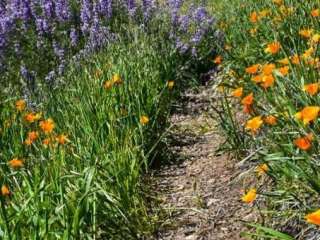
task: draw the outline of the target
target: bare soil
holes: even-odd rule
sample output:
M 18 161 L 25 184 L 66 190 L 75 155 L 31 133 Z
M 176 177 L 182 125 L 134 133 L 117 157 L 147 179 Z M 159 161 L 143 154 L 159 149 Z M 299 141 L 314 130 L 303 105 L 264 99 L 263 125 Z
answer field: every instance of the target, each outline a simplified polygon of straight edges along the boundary
M 154 170 L 153 176 L 156 184 L 155 188 L 162 201 L 162 207 L 167 215 L 166 219 L 161 225 L 155 239 L 164 240 L 241 240 L 240 233 L 245 230 L 242 221 L 256 221 L 256 216 L 251 207 L 243 204 L 240 200 L 244 188 L 237 178 L 240 172 L 235 165 L 236 161 L 226 154 L 217 155 L 217 150 L 224 142 L 224 138 L 219 133 L 212 108 L 210 107 L 214 100 L 214 92 L 213 87 L 207 86 L 196 92 L 187 92 L 178 104 L 176 113 L 170 118 L 173 126 L 168 138 L 170 151 L 173 157 L 171 162 L 160 167 L 160 169 Z

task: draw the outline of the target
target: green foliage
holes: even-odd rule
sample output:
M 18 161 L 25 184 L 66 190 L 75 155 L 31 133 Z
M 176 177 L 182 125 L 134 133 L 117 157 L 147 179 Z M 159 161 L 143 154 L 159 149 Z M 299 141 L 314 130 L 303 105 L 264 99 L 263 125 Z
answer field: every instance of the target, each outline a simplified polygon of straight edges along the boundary
M 14 106 L 15 99 L 2 98 L 1 105 L 1 168 L 1 184 L 9 187 L 12 194 L 8 197 L 1 196 L 2 208 L 0 222 L 2 238 L 15 239 L 90 239 L 95 237 L 105 239 L 132 239 L 150 235 L 154 230 L 154 221 L 148 214 L 144 196 L 144 190 L 141 184 L 141 175 L 148 167 L 148 156 L 155 154 L 152 150 L 161 137 L 161 131 L 165 128 L 171 100 L 174 96 L 174 89 L 170 90 L 167 86 L 167 81 L 175 78 L 175 69 L 180 61 L 173 48 L 158 39 L 137 31 L 134 41 L 121 40 L 98 54 L 84 61 L 78 66 L 71 66 L 64 79 L 65 83 L 55 89 L 48 89 L 45 100 L 37 107 L 37 112 L 43 111 L 41 119 L 30 124 L 24 119 L 26 114 L 33 110 L 29 108 L 19 113 Z M 55 124 L 54 134 L 45 135 L 39 126 L 39 122 L 52 117 Z M 29 131 L 39 131 L 39 138 L 30 146 L 23 144 Z M 7 162 L 14 158 L 24 159 L 24 167 L 12 169 Z M 114 83 L 109 90 L 104 87 L 105 82 L 112 79 L 115 74 L 120 74 L 122 82 Z M 67 135 L 69 141 L 64 144 L 57 143 L 56 137 L 60 134 Z M 149 117 L 150 121 L 145 126 L 139 122 L 142 115 Z M 41 141 L 50 137 L 51 145 L 45 146 Z
M 228 13 L 220 17 L 219 27 L 225 32 L 225 45 L 220 47 L 224 54 L 224 67 L 225 77 L 221 84 L 226 91 L 222 105 L 225 114 L 220 114 L 221 124 L 229 144 L 229 148 L 242 158 L 244 154 L 250 155 L 252 169 L 261 164 L 267 164 L 268 168 L 267 175 L 255 184 L 262 191 L 259 197 L 266 200 L 267 208 L 264 214 L 267 220 L 265 224 L 290 233 L 296 237 L 304 239 L 306 235 L 316 230 L 312 225 L 306 223 L 305 218 L 306 214 L 319 208 L 319 166 L 318 162 L 319 150 L 319 121 L 317 113 L 308 123 L 298 119 L 296 114 L 300 112 L 307 106 L 320 106 L 318 91 L 313 95 L 306 88 L 308 83 L 318 85 L 319 73 L 319 53 L 317 35 L 320 31 L 317 16 L 312 16 L 311 12 L 319 7 L 318 3 L 311 1 L 301 1 L 291 0 L 275 1 L 234 1 L 234 5 L 229 5 Z M 254 100 L 247 112 L 243 114 L 242 109 L 245 104 L 241 103 L 242 99 L 253 92 Z M 261 117 L 264 123 L 253 130 L 247 123 L 255 117 Z M 232 90 L 243 87 L 242 97 L 231 100 Z M 266 49 L 273 43 L 279 43 L 281 48 L 272 53 Z M 271 75 L 275 80 L 269 87 L 262 86 Z M 269 124 L 266 120 L 268 116 L 274 116 L 277 120 L 275 125 Z M 265 73 L 264 69 L 268 64 L 274 64 L 274 68 L 271 73 Z M 258 72 L 250 73 L 246 68 L 258 64 Z M 303 36 L 302 30 L 311 30 L 310 36 Z M 287 74 L 280 74 L 285 67 L 289 70 Z M 283 63 L 282 59 L 287 59 L 288 63 Z M 261 81 L 253 78 L 261 76 Z

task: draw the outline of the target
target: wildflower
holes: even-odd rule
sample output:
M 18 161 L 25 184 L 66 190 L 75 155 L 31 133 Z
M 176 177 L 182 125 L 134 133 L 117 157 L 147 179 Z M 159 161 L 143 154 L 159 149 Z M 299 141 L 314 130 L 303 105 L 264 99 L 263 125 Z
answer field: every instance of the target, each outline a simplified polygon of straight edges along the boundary
M 168 81 L 167 83 L 168 89 L 171 89 L 169 90 L 173 89 L 173 88 L 175 84 L 175 82 L 171 80 L 172 81 Z
M 251 105 L 252 105 L 254 98 L 253 93 L 250 93 L 250 94 L 243 98 L 241 102 L 243 105 L 248 105 L 246 106 Z
M 304 124 L 307 124 L 316 119 L 320 110 L 320 107 L 316 106 L 308 106 L 303 109 L 303 110 L 299 112 L 295 115 L 298 120 L 302 120 Z
M 312 96 L 318 93 L 319 87 L 319 83 L 310 83 L 312 84 L 308 84 L 304 85 L 303 90 L 307 92 Z
M 262 74 L 254 76 L 250 79 L 256 83 L 258 83 L 262 82 L 263 78 L 263 75 Z
M 310 148 L 312 143 L 311 142 L 313 139 L 313 135 L 311 134 L 308 135 L 304 137 L 301 137 L 297 139 L 294 140 L 294 144 L 300 149 L 305 151 L 309 149 Z
M 31 145 L 34 141 L 36 141 L 39 135 L 40 134 L 36 131 L 32 131 L 28 133 L 28 136 L 24 143 L 27 145 Z
M 311 16 L 314 17 L 319 17 L 320 15 L 320 10 L 318 9 L 313 9 L 311 12 Z
M 243 89 L 244 88 L 240 87 L 238 88 L 233 91 L 232 92 L 232 96 L 239 98 L 243 95 Z
M 305 217 L 307 222 L 312 224 L 319 225 L 320 225 L 320 209 L 316 211 L 306 215 Z
M 264 118 L 264 122 L 268 124 L 268 125 L 272 125 L 272 126 L 277 124 L 277 118 L 275 116 L 271 115 L 268 116 Z
M 286 76 L 289 72 L 290 68 L 287 66 L 286 66 L 279 68 L 278 71 L 283 77 Z
M 11 160 L 8 162 L 8 163 L 10 167 L 15 168 L 19 168 L 23 167 L 24 163 L 23 165 L 23 160 L 22 160 L 15 158 Z
M 313 32 L 313 29 L 303 29 L 299 31 L 299 33 L 302 37 L 306 38 L 310 38 Z
M 18 111 L 23 111 L 26 107 L 26 101 L 21 99 L 21 100 L 16 101 L 15 106 Z
M 10 195 L 10 191 L 8 187 L 6 185 L 2 185 L 1 190 L 1 195 L 4 196 L 9 196 Z
M 114 74 L 112 78 L 113 85 L 114 84 L 122 84 L 123 82 L 123 81 L 120 75 L 118 74 Z
M 218 65 L 222 63 L 222 58 L 220 55 L 216 57 L 213 62 Z
M 279 42 L 275 42 L 268 44 L 266 49 L 265 47 L 265 51 L 266 53 L 275 54 L 279 52 L 281 46 Z
M 149 123 L 149 119 L 148 116 L 142 115 L 140 118 L 140 123 L 143 125 L 145 125 Z
M 300 63 L 300 59 L 298 55 L 297 54 L 293 56 L 292 55 L 291 60 L 292 64 L 299 65 Z
M 253 23 L 258 23 L 256 22 L 260 19 L 258 19 L 258 15 L 257 12 L 252 12 L 250 16 L 250 22 Z
M 278 5 L 282 5 L 283 1 L 284 0 L 272 0 L 272 2 Z
M 266 64 L 262 67 L 262 71 L 264 75 L 268 75 L 272 74 L 273 70 L 277 69 L 276 68 L 276 65 L 272 63 L 270 64 Z
M 288 65 L 290 62 L 288 58 L 284 58 L 277 61 L 278 62 L 284 65 Z
M 50 138 L 45 138 L 42 142 L 43 145 L 48 146 L 51 142 Z
M 35 141 L 38 137 L 39 133 L 36 131 L 32 131 L 28 133 L 28 138 L 32 140 L 33 141 Z
M 250 66 L 245 69 L 246 73 L 251 74 L 256 74 L 258 72 L 260 65 L 261 64 L 256 64 L 251 66 Z
M 311 39 L 312 43 L 319 43 L 320 39 L 320 34 L 314 34 Z
M 243 198 L 241 198 L 243 202 L 247 203 L 251 203 L 255 200 L 257 195 L 256 190 L 257 189 L 253 188 L 249 190 L 246 194 L 241 197 Z
M 103 86 L 106 90 L 110 90 L 111 89 L 113 84 L 112 81 L 109 80 L 105 81 L 105 82 Z
M 42 121 L 39 123 L 39 126 L 44 133 L 47 134 L 51 133 L 53 130 L 55 126 L 55 125 L 52 119 L 50 117 L 49 119 Z
M 273 75 L 271 74 L 269 75 L 267 75 L 263 77 L 261 86 L 265 88 L 265 89 L 269 87 L 273 86 L 275 79 Z
M 41 113 L 33 114 L 35 113 L 29 113 L 24 116 L 25 121 L 30 122 L 28 123 L 32 123 L 39 120 L 41 117 Z
M 257 171 L 258 176 L 260 176 L 266 173 L 269 169 L 267 164 L 263 164 L 259 165 L 256 169 L 256 173 Z
M 250 34 L 253 36 L 257 33 L 258 29 L 259 28 L 253 28 L 249 30 Z
M 270 11 L 266 9 L 265 9 L 259 12 L 259 18 L 263 18 L 269 15 L 270 13 Z
M 67 136 L 63 134 L 59 135 L 56 137 L 56 140 L 59 144 L 64 145 L 68 140 Z
M 313 47 L 311 47 L 305 51 L 302 56 L 305 60 L 306 59 L 310 57 L 314 52 L 315 51 Z
M 248 130 L 251 130 L 253 134 L 254 133 L 257 132 L 257 131 L 261 126 L 263 123 L 261 116 L 256 116 L 258 117 L 255 117 L 247 121 L 245 128 Z
M 311 57 L 307 59 L 307 64 L 311 66 L 315 66 L 319 67 L 319 58 L 315 58 Z

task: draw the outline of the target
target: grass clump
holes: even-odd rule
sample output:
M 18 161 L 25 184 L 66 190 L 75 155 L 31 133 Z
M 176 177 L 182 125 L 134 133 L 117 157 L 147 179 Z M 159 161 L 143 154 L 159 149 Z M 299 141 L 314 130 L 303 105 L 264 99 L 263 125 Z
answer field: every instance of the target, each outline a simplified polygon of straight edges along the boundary
M 46 92 L 47 96 L 35 109 L 25 106 L 24 100 L 1 98 L 1 157 L 3 161 L 1 165 L 2 207 L 0 225 L 2 238 L 22 239 L 25 235 L 31 238 L 52 239 L 60 238 L 69 239 L 85 239 L 94 237 L 106 239 L 129 239 L 151 234 L 154 227 L 152 218 L 148 216 L 140 175 L 148 168 L 148 158 L 154 154 L 152 149 L 161 137 L 161 132 L 165 127 L 170 104 L 176 86 L 167 82 L 176 78 L 174 70 L 179 61 L 171 47 L 137 30 L 137 39 L 132 41 L 122 40 L 88 59 L 82 61 L 80 65 L 70 67 L 61 86 Z

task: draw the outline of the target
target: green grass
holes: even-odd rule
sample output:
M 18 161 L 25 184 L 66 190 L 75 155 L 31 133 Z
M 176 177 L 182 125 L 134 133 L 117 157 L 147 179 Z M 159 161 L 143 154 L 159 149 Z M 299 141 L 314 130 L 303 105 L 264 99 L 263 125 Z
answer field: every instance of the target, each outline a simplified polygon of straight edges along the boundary
M 148 215 L 148 207 L 145 201 L 145 194 L 141 179 L 142 175 L 148 168 L 148 160 L 156 154 L 154 147 L 160 139 L 164 129 L 175 90 L 168 89 L 166 81 L 175 79 L 175 69 L 178 62 L 175 52 L 166 42 L 159 41 L 158 36 L 151 36 L 134 30 L 135 37 L 132 41 L 125 38 L 109 46 L 98 54 L 83 61 L 79 67 L 71 66 L 61 84 L 57 89 L 50 89 L 44 94 L 46 98 L 37 108 L 37 112 L 43 111 L 42 119 L 52 118 L 56 126 L 53 133 L 49 136 L 54 143 L 46 148 L 41 141 L 48 137 L 39 129 L 38 122 L 29 124 L 23 119 L 25 114 L 33 110 L 27 109 L 20 113 L 14 108 L 15 98 L 1 98 L 0 117 L 1 121 L 0 148 L 2 162 L 0 168 L 1 184 L 8 186 L 12 194 L 8 197 L 1 196 L 0 234 L 2 239 L 134 239 L 144 236 L 150 236 L 155 228 L 155 220 Z M 103 86 L 106 80 L 110 80 L 114 74 L 119 74 L 124 82 L 107 90 Z M 30 147 L 23 144 L 29 131 L 39 131 L 40 137 Z M 24 168 L 11 169 L 6 162 L 14 158 L 23 158 Z M 57 144 L 54 139 L 57 134 L 66 134 L 70 141 L 63 145 Z M 139 118 L 144 115 L 150 118 L 149 124 L 142 125 Z

